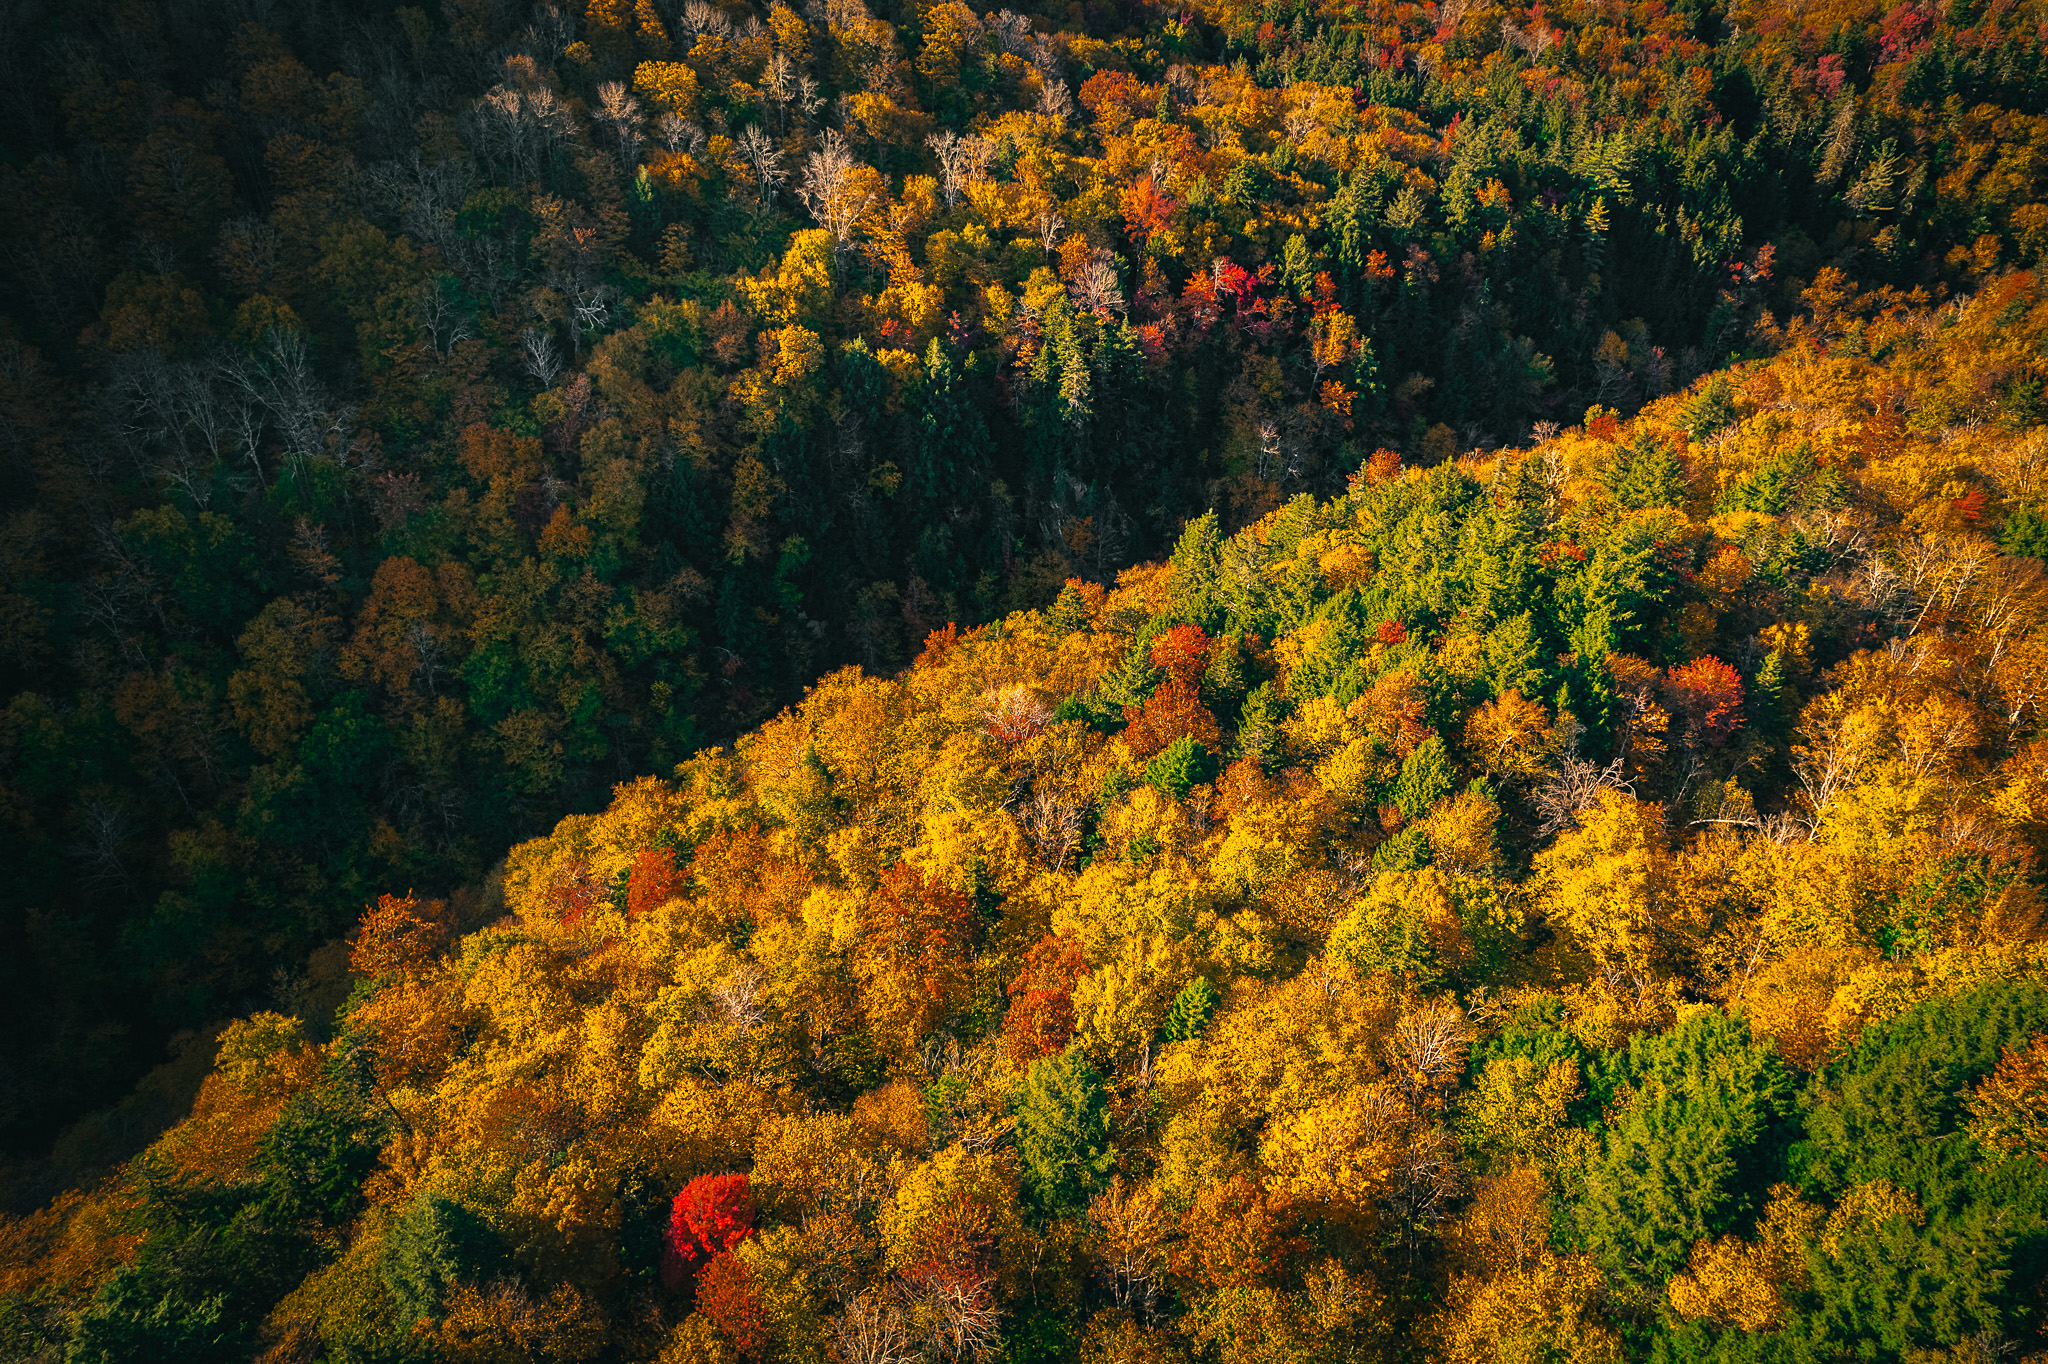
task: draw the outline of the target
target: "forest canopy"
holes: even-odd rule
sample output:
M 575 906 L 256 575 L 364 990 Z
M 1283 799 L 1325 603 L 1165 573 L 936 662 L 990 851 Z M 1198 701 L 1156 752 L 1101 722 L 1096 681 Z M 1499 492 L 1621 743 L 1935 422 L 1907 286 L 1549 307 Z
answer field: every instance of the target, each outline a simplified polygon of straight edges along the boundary
M 2037 0 L 1242 3 L 604 0 L 384 3 L 11 0 L 0 14 L 0 899 L 0 1350 L 33 1360 L 1283 1361 L 1983 1360 L 2048 1354 L 2048 900 L 2048 475 L 2048 10 Z
M 2029 273 L 2005 273 L 1960 305 L 1928 311 L 1822 283 L 1774 358 L 1717 372 L 1631 418 L 1420 467 L 1376 453 L 1329 499 L 1300 494 L 1233 534 L 1196 517 L 1163 562 L 1064 583 L 1050 606 L 934 631 L 900 674 L 836 670 L 767 722 L 511 849 L 499 919 L 416 894 L 380 896 L 350 935 L 353 993 L 330 1020 L 260 1010 L 228 1025 L 192 1113 L 112 1179 L 5 1224 L 4 1329 L 23 1355 L 56 1359 L 1262 1360 L 1993 1359 L 2045 1343 L 2038 1288 L 2048 1226 L 2048 911 L 2038 874 L 2048 823 L 2041 708 L 2048 572 L 2011 544 L 2048 444 L 2025 423 L 1954 422 L 2048 337 L 2048 301 Z
M 1 1142 L 32 1152 L 180 1045 L 197 1059 L 220 1020 L 265 1002 L 291 1014 L 337 979 L 336 937 L 375 894 L 409 885 L 440 899 L 480 885 L 508 845 L 766 719 L 836 666 L 892 673 L 948 623 L 971 629 L 1166 553 L 1195 517 L 1235 531 L 1305 493 L 1328 499 L 1379 449 L 1421 466 L 1625 417 L 1732 361 L 1772 354 L 1794 315 L 1829 324 L 1853 296 L 1934 308 L 2048 247 L 2039 3 L 1865 4 L 1206 4 L 1183 10 L 1123 0 L 984 11 L 958 4 L 446 1 L 424 6 L 21 0 L 5 9 L 0 232 L 0 797 L 14 842 L 0 886 Z M 2027 359 L 1931 425 L 2039 419 L 2039 368 Z M 113 1153 L 161 1110 L 104 1118 L 78 1149 Z M 1759 503 L 1813 488 L 1789 467 L 1735 497 Z M 1726 409 L 1712 387 L 1696 429 Z

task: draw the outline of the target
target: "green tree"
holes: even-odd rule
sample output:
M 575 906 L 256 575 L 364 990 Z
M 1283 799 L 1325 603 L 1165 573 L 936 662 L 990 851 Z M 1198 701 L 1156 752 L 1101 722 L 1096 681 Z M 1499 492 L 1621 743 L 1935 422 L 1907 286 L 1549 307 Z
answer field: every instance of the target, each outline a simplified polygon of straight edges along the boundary
M 1575 1211 L 1576 1227 L 1588 1250 L 1608 1269 L 1639 1288 L 1654 1289 L 1683 1267 L 1693 1242 L 1747 1227 L 1778 1169 L 1793 1104 L 1793 1081 L 1771 1046 L 1752 1039 L 1744 1022 L 1715 1010 L 1701 1010 L 1664 1034 L 1640 1036 L 1607 1067 L 1603 1089 L 1620 1110 L 1600 1134 L 1600 1147 L 1588 1164 L 1583 1195 Z
M 1115 1160 L 1109 1137 L 1107 1103 L 1101 1079 L 1076 1046 L 1058 1055 L 1033 1062 L 1015 1099 L 1017 1149 L 1023 1163 L 1026 1184 L 1042 1209 L 1058 1213 L 1082 1205 L 1103 1184 Z
M 379 1273 L 396 1309 L 396 1323 L 403 1330 L 424 1316 L 438 1314 L 450 1290 L 459 1282 L 479 1283 L 487 1279 L 502 1254 L 495 1232 L 472 1210 L 440 1194 L 424 1193 L 413 1200 L 387 1231 Z

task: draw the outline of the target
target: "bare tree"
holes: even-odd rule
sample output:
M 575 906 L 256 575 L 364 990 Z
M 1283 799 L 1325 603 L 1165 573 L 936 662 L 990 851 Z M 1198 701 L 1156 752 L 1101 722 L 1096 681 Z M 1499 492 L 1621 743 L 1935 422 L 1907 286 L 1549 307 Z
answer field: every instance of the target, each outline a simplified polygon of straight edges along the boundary
M 1073 286 L 1074 298 L 1083 307 L 1092 311 L 1121 312 L 1125 309 L 1125 298 L 1112 260 L 1106 251 L 1097 251 L 1081 271 Z
M 912 1346 L 901 1309 L 887 1290 L 875 1289 L 858 1297 L 849 1305 L 837 1324 L 834 1343 L 841 1364 L 911 1364 L 921 1353 Z
M 818 223 L 831 234 L 841 254 L 851 248 L 858 223 L 880 200 L 871 176 L 862 174 L 867 169 L 853 154 L 842 134 L 835 129 L 827 132 L 822 146 L 810 155 L 797 195 Z
M 1059 209 L 1055 198 L 1048 193 L 1034 217 L 1043 249 L 1047 256 L 1053 255 L 1060 233 L 1065 226 L 1065 220 Z
M 451 354 L 458 343 L 474 336 L 468 311 L 462 307 L 449 277 L 444 274 L 436 274 L 419 286 L 416 317 L 432 348 L 438 354 Z
M 678 26 L 693 36 L 712 36 L 727 40 L 735 36 L 733 25 L 726 15 L 705 0 L 687 0 L 678 18 Z
M 1038 103 L 1038 112 L 1064 125 L 1073 113 L 1074 103 L 1072 96 L 1064 80 L 1048 77 L 1042 86 Z
M 1386 1045 L 1396 1083 L 1418 1112 L 1429 1108 L 1462 1075 L 1471 1032 L 1463 1012 L 1455 1002 L 1433 999 L 1401 1017 Z
M 522 366 L 544 388 L 552 387 L 563 366 L 550 330 L 528 326 L 521 332 Z
M 940 186 L 943 199 L 948 207 L 956 206 L 969 185 L 980 179 L 993 156 L 994 149 L 986 139 L 978 136 L 962 137 L 948 129 L 928 136 L 927 142 L 937 161 L 940 171 Z
M 588 288 L 579 286 L 573 290 L 571 300 L 572 340 L 580 353 L 583 334 L 601 332 L 611 324 L 614 292 L 610 284 L 599 284 Z
M 903 1290 L 910 1307 L 909 1317 L 917 1335 L 922 1337 L 927 1353 L 954 1364 L 965 1364 L 990 1358 L 1000 1343 L 1000 1316 L 986 1284 L 941 1274 L 915 1286 L 906 1285 Z
M 639 102 L 622 81 L 607 81 L 598 86 L 599 105 L 595 119 L 611 126 L 619 144 L 621 162 L 629 170 L 637 164 L 637 149 L 641 140 Z
M 266 336 L 261 354 L 253 358 L 239 357 L 222 365 L 221 378 L 267 414 L 281 436 L 287 465 L 294 474 L 302 473 L 305 463 L 326 457 L 346 444 L 348 427 L 354 414 L 352 408 L 329 409 L 327 394 L 315 375 L 304 337 L 298 331 L 272 328 Z
M 79 837 L 67 850 L 83 864 L 82 880 L 93 887 L 119 887 L 132 895 L 136 888 L 122 856 L 122 850 L 132 833 L 131 823 L 119 806 L 102 795 L 86 800 L 78 816 Z
M 782 167 L 783 151 L 759 124 L 750 124 L 739 136 L 736 144 L 754 171 L 757 179 L 761 204 L 764 208 L 772 205 L 777 188 L 788 180 L 787 173 Z
M 1050 870 L 1059 871 L 1080 842 L 1083 827 L 1081 803 L 1042 784 L 1033 792 L 1018 815 L 1022 829 Z
M 1625 755 L 1618 755 L 1603 768 L 1578 755 L 1575 731 L 1564 738 L 1558 771 L 1534 790 L 1532 800 L 1542 820 L 1538 832 L 1547 835 L 1575 825 L 1577 815 L 1596 806 L 1601 792 L 1608 789 L 1631 789 L 1623 777 Z

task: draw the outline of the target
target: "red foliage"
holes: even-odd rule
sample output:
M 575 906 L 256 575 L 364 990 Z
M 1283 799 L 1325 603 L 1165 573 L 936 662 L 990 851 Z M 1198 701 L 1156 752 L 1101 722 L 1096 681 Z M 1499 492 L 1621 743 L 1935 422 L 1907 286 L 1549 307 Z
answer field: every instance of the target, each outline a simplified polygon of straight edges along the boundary
M 1079 946 L 1068 939 L 1049 933 L 1030 949 L 1016 977 L 1007 985 L 1011 1003 L 1004 1021 L 1002 1042 L 1009 1061 L 1021 1067 L 1038 1058 L 1059 1053 L 1072 1038 L 1075 1022 L 1071 992 L 1087 967 Z
M 742 1173 L 700 1176 L 688 1182 L 673 1200 L 661 1272 L 665 1286 L 680 1287 L 701 1264 L 723 1254 L 753 1231 L 757 1214 L 748 1176 Z
M 991 736 L 1008 747 L 1027 741 L 1043 731 L 1053 712 L 1044 702 L 1023 687 L 1014 687 L 984 698 L 980 706 L 986 727 Z
M 558 920 L 565 925 L 575 925 L 601 900 L 603 889 L 591 872 L 587 862 L 579 860 L 563 868 L 552 881 L 545 892 L 544 901 Z
M 1127 726 L 1124 737 L 1134 756 L 1142 761 L 1159 752 L 1181 736 L 1192 736 L 1213 753 L 1219 749 L 1219 730 L 1213 714 L 1201 703 L 1196 687 L 1176 680 L 1165 683 L 1152 693 L 1142 707 L 1125 707 Z
M 1155 638 L 1149 651 L 1152 664 L 1166 672 L 1171 680 L 1191 687 L 1198 686 L 1202 676 L 1207 669 L 1214 642 L 1198 625 L 1184 624 L 1171 628 Z
M 744 1263 L 729 1252 L 721 1252 L 708 1263 L 699 1277 L 696 1299 L 698 1310 L 711 1320 L 741 1354 L 752 1359 L 761 1359 L 769 1343 L 768 1321 L 750 1272 Z
M 1408 634 L 1405 623 L 1397 619 L 1384 622 L 1377 628 L 1376 637 L 1379 643 L 1386 645 L 1396 645 L 1406 641 Z
M 1687 718 L 1701 738 L 1711 745 L 1721 745 L 1743 721 L 1740 710 L 1745 690 L 1733 667 L 1709 655 L 1669 669 L 1662 687 L 1673 711 Z
M 628 882 L 628 917 L 636 917 L 658 906 L 677 894 L 681 879 L 678 874 L 673 848 L 643 849 L 636 857 Z
M 1980 489 L 1973 489 L 1960 498 L 1954 499 L 1950 504 L 1961 519 L 1967 523 L 1975 525 L 1981 521 L 1987 502 L 1986 493 Z
M 1589 417 L 1585 429 L 1587 435 L 1595 439 L 1612 443 L 1617 440 L 1620 424 L 1617 416 L 1610 412 L 1603 412 Z

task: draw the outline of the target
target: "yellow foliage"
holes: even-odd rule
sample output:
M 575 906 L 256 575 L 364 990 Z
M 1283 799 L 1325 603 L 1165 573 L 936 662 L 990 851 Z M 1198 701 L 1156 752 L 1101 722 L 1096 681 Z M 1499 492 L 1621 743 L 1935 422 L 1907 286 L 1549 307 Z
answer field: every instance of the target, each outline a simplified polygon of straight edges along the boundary
M 1801 1199 L 1789 1185 L 1774 1186 L 1754 1243 L 1730 1236 L 1714 1240 L 1702 1239 L 1693 1246 L 1688 1267 L 1668 1283 L 1667 1296 L 1673 1309 L 1687 1319 L 1706 1319 L 1724 1327 L 1753 1332 L 1772 1330 L 1783 1324 L 1789 1309 L 1786 1293 L 1804 1288 L 1809 1280 L 1804 1250 L 1822 1224 L 1823 1210 Z
M 1164 937 L 1128 938 L 1117 941 L 1111 955 L 1080 981 L 1073 990 L 1074 1040 L 1100 1068 L 1113 1068 L 1149 1047 L 1178 991 L 1196 974 L 1195 960 L 1185 940 Z
M 1449 1364 L 1617 1364 L 1624 1358 L 1620 1335 L 1601 1318 L 1600 1306 L 1605 1294 L 1605 1281 L 1596 1265 L 1587 1257 L 1544 1254 L 1527 1268 L 1480 1280 L 1464 1275 L 1452 1281 L 1449 1304 L 1432 1322 L 1437 1357 Z
M 931 1234 L 953 1235 L 937 1226 L 942 1220 L 988 1238 L 994 1245 L 1006 1247 L 1025 1233 L 1018 1213 L 1015 1178 L 991 1152 L 972 1152 L 957 1144 L 940 1151 L 905 1177 L 880 1213 L 876 1224 L 884 1246 L 884 1268 L 903 1269 L 924 1260 L 932 1251 Z
M 1674 921 L 1664 894 L 1668 858 L 1661 808 L 1610 789 L 1601 791 L 1597 807 L 1581 815 L 1579 828 L 1564 835 L 1537 858 L 1536 868 L 1544 883 L 1544 905 L 1554 921 L 1564 926 L 1600 962 L 1642 971 L 1671 950 L 1670 934 L 1684 926 Z
M 1581 1095 L 1582 1086 L 1576 1064 L 1561 1061 L 1544 1068 L 1530 1057 L 1517 1055 L 1490 1059 L 1475 1080 L 1474 1091 L 1465 1102 L 1464 1133 L 1468 1141 L 1497 1160 L 1526 1161 L 1541 1169 L 1553 1169 L 1566 1160 L 1582 1139 L 1582 1132 L 1571 1124 L 1568 1109 Z

